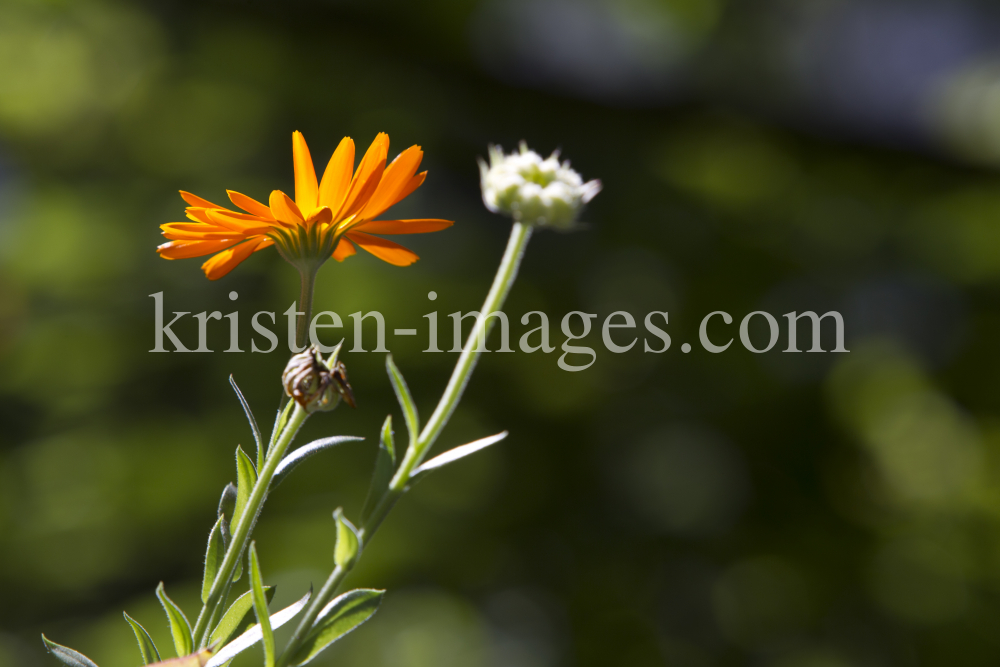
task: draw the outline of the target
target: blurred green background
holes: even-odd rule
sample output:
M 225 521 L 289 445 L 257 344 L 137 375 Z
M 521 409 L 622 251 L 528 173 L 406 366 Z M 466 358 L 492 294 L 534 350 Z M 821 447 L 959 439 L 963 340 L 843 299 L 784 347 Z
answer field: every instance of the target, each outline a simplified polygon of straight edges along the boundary
M 204 544 L 222 485 L 234 478 L 233 449 L 252 440 L 226 376 L 233 373 L 264 423 L 276 404 L 282 354 L 153 354 L 153 292 L 164 291 L 168 311 L 239 310 L 246 342 L 251 314 L 284 309 L 297 294 L 297 275 L 271 251 L 257 254 L 220 282 L 206 281 L 196 260 L 158 260 L 159 224 L 182 219 L 181 188 L 221 202 L 227 187 L 263 199 L 273 187 L 292 191 L 290 132 L 303 130 L 320 166 L 345 134 L 365 148 L 378 130 L 390 133 L 391 155 L 416 142 L 426 150 L 427 183 L 393 213 L 457 220 L 447 232 L 405 239 L 423 260 L 402 270 L 363 254 L 320 271 L 318 309 L 382 311 L 392 327 L 424 327 L 423 313 L 477 309 L 502 252 L 509 223 L 484 211 L 475 161 L 492 141 L 511 148 L 522 138 L 544 154 L 559 147 L 584 176 L 605 182 L 579 233 L 535 235 L 507 309 L 520 336 L 519 314 L 668 310 L 674 345 L 666 354 L 610 354 L 592 333 L 599 360 L 582 374 L 560 371 L 554 354 L 486 354 L 439 449 L 509 428 L 509 440 L 424 482 L 396 508 L 349 583 L 390 589 L 376 618 L 330 650 L 318 664 L 373 667 L 772 666 L 988 665 L 1000 658 L 1000 55 L 1000 16 L 993 5 L 971 0 L 514 0 L 405 2 L 1 0 L 0 19 L 0 666 L 50 665 L 38 633 L 79 649 L 105 667 L 139 664 L 123 608 L 146 626 L 166 656 L 171 642 L 152 590 L 159 581 L 194 616 Z M 303 438 L 344 433 L 368 437 L 317 458 L 273 494 L 256 532 L 263 568 L 283 607 L 331 568 L 334 507 L 359 513 L 383 416 L 397 411 L 379 353 L 346 355 L 359 407 L 313 418 Z M 753 354 L 735 345 L 726 354 L 679 353 L 706 313 L 842 311 L 851 354 Z M 424 336 L 388 341 L 425 414 L 429 415 L 457 354 L 423 354 Z M 220 351 L 228 337 L 222 327 L 211 338 Z

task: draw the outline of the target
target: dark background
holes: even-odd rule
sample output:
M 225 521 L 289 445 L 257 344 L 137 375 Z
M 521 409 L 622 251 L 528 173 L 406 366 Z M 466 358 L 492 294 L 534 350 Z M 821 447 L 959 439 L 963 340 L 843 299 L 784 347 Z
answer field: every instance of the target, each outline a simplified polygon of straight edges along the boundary
M 153 354 L 153 293 L 164 291 L 168 311 L 239 310 L 245 350 L 254 311 L 283 311 L 297 295 L 297 274 L 272 251 L 258 253 L 218 283 L 204 279 L 197 260 L 166 262 L 156 257 L 160 223 L 183 219 L 179 188 L 222 202 L 227 187 L 264 199 L 274 187 L 292 192 L 290 132 L 304 131 L 320 168 L 345 134 L 364 150 L 379 130 L 391 136 L 390 156 L 416 142 L 426 150 L 427 183 L 392 213 L 456 220 L 450 231 L 405 239 L 423 258 L 404 270 L 364 255 L 322 268 L 316 306 L 339 314 L 379 309 L 392 327 L 422 327 L 422 314 L 438 309 L 444 348 L 452 311 L 478 309 L 503 249 L 509 223 L 482 208 L 475 160 L 493 141 L 512 149 L 521 138 L 543 154 L 560 148 L 586 178 L 601 177 L 605 187 L 586 212 L 583 232 L 536 234 L 507 307 L 519 337 L 521 313 L 540 308 L 551 314 L 669 311 L 673 346 L 665 354 L 610 354 L 592 333 L 598 362 L 584 373 L 561 372 L 556 354 L 486 354 L 438 450 L 508 428 L 507 441 L 424 482 L 395 509 L 349 583 L 389 589 L 380 614 L 316 663 L 371 667 L 766 666 L 993 665 L 1000 656 L 1000 178 L 1000 15 L 988 4 L 969 1 L 527 0 L 512 2 L 135 2 L 2 0 L 0 18 L 0 666 L 48 665 L 38 633 L 79 649 L 106 667 L 140 662 L 122 608 L 147 626 L 166 658 L 172 647 L 153 590 L 160 579 L 192 617 L 196 614 L 205 539 L 237 445 L 253 443 L 226 376 L 233 372 L 263 423 L 271 423 L 283 354 Z M 363 501 L 380 423 L 396 406 L 378 353 L 345 355 L 360 407 L 314 417 L 302 439 L 342 433 L 368 437 L 317 458 L 274 492 L 256 533 L 263 568 L 283 607 L 330 571 L 336 506 L 355 518 Z M 714 309 L 735 315 L 832 309 L 845 315 L 850 354 L 782 353 L 751 354 L 738 344 L 716 356 L 697 346 L 697 323 Z M 421 336 L 388 341 L 426 416 L 430 414 L 457 354 L 424 354 Z M 213 348 L 223 350 L 229 334 L 213 325 Z

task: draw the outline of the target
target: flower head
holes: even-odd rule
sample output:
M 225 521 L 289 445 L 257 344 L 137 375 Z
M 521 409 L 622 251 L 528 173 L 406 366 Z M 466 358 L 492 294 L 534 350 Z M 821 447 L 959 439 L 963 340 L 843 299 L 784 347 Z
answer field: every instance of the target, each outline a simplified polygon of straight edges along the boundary
M 499 146 L 490 146 L 490 164 L 480 159 L 481 185 L 484 203 L 490 211 L 507 215 L 517 221 L 527 224 L 567 229 L 575 223 L 582 209 L 601 189 L 600 181 L 594 180 L 584 183 L 580 175 L 571 168 L 568 161 L 560 163 L 557 152 L 544 159 L 521 142 L 519 151 L 506 156 Z
M 301 132 L 293 132 L 295 199 L 278 190 L 272 192 L 266 205 L 238 192 L 228 191 L 230 201 L 242 211 L 234 211 L 182 190 L 181 196 L 189 205 L 185 212 L 190 222 L 177 222 L 160 225 L 164 236 L 171 240 L 156 249 L 167 260 L 213 255 L 202 267 L 207 277 L 214 280 L 225 275 L 253 253 L 275 244 L 285 259 L 301 270 L 314 270 L 330 257 L 342 261 L 355 253 L 358 246 L 390 264 L 407 267 L 419 258 L 415 253 L 378 235 L 408 234 L 438 231 L 449 227 L 454 222 L 437 219 L 373 220 L 413 191 L 424 182 L 426 172 L 416 173 L 423 155 L 419 146 L 411 146 L 386 165 L 389 139 L 385 133 L 379 133 L 354 171 L 355 146 L 351 138 L 345 137 L 338 146 L 319 181 L 305 140 Z

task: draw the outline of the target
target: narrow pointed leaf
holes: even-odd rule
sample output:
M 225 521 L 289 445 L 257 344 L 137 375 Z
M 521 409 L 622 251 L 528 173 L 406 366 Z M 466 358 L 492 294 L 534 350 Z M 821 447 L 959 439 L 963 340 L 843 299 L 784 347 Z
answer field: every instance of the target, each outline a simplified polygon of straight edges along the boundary
M 359 554 L 360 544 L 357 531 L 353 524 L 344 517 L 342 509 L 338 508 L 333 514 L 337 524 L 337 539 L 334 554 L 335 565 L 347 568 L 353 565 Z
M 178 606 L 166 595 L 163 582 L 161 581 L 156 590 L 156 594 L 160 601 L 167 615 L 176 652 L 178 656 L 187 656 L 193 651 L 193 644 L 191 628 L 186 617 Z
M 211 658 L 206 667 L 222 667 L 235 656 L 260 641 L 263 635 L 260 624 L 252 625 L 248 630 L 232 641 Z M 270 616 L 270 622 L 272 630 L 279 628 L 293 618 L 305 607 L 311 596 L 311 591 L 302 598 L 292 605 Z
M 71 667 L 98 667 L 94 662 L 82 654 L 74 650 L 51 641 L 42 633 L 42 638 L 47 650 L 62 663 Z
M 225 488 L 221 496 L 217 512 L 217 516 L 227 515 L 231 520 L 235 514 L 235 510 L 237 495 L 237 486 L 230 482 Z
M 218 514 L 220 517 L 225 516 L 231 518 L 227 521 L 222 521 L 221 526 L 221 532 L 224 546 L 224 550 L 228 549 L 231 538 L 231 532 L 230 527 L 235 514 L 237 497 L 238 493 L 236 485 L 229 483 L 224 490 L 219 505 Z M 242 574 L 242 560 L 238 560 L 233 573 L 232 581 L 235 582 L 239 580 Z
M 213 646 L 224 646 L 250 618 L 249 613 L 253 608 L 253 602 L 252 591 L 247 591 L 235 600 L 223 616 L 219 623 L 213 630 L 209 638 L 208 645 Z M 265 586 L 264 591 L 267 603 L 270 604 L 276 589 L 272 586 Z
M 358 589 L 343 594 L 328 604 L 321 613 L 314 626 L 293 657 L 291 663 L 295 665 L 303 665 L 309 662 L 327 647 L 365 622 L 377 611 L 384 595 L 384 591 L 369 589 Z
M 148 665 L 160 661 L 159 653 L 154 643 L 146 630 L 136 621 L 130 617 L 127 613 L 123 612 L 124 617 L 131 627 L 135 635 L 144 665 Z
M 452 449 L 439 455 L 424 463 L 412 472 L 410 478 L 411 482 L 417 481 L 433 471 L 470 455 L 502 440 L 507 437 L 508 432 L 504 431 L 498 434 L 481 439 Z
M 264 456 L 264 449 L 262 445 L 261 433 L 247 401 L 238 387 L 232 375 L 229 378 L 230 383 L 238 397 L 252 430 L 257 450 L 257 466 L 259 470 L 263 466 Z
M 202 599 L 203 603 L 207 603 L 210 591 L 223 561 L 226 550 L 226 545 L 223 536 L 223 525 L 226 520 L 225 515 L 221 515 L 209 534 L 203 577 Z
M 273 476 L 270 488 L 276 488 L 292 470 L 305 460 L 320 452 L 345 442 L 365 440 L 363 437 L 349 436 L 335 436 L 316 440 L 296 449 L 284 457 L 277 467 Z
M 275 646 L 266 597 L 264 592 L 259 562 L 254 542 L 251 542 L 249 549 L 249 573 L 254 610 L 261 628 L 265 660 L 265 667 L 273 667 L 275 658 Z
M 402 375 L 389 354 L 386 359 L 386 367 L 395 393 L 402 409 L 409 436 L 409 448 L 415 447 L 419 431 L 419 420 L 417 410 L 411 394 Z
M 241 447 L 237 447 L 236 453 L 237 475 L 237 495 L 235 509 L 230 525 L 231 529 L 235 529 L 237 523 L 242 515 L 247 504 L 253 488 L 257 480 L 257 472 L 253 464 Z
M 362 525 L 366 525 L 371 514 L 375 509 L 387 490 L 393 475 L 395 460 L 391 414 L 386 419 L 382 428 L 379 447 L 367 498 L 362 511 Z

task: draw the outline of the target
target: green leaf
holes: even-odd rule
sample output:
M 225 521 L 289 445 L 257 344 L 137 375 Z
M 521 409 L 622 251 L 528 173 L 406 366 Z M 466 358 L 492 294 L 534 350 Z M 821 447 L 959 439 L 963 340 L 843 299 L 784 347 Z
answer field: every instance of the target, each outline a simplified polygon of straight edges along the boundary
M 395 463 L 395 456 L 392 427 L 392 416 L 388 415 L 382 427 L 379 447 L 367 498 L 362 511 L 362 525 L 366 525 L 370 516 L 386 492 L 393 475 Z
M 401 373 L 394 363 L 391 354 L 386 357 L 386 367 L 395 393 L 402 409 L 409 436 L 409 448 L 415 447 L 419 431 L 419 420 L 416 407 L 411 394 Z
M 263 466 L 264 456 L 264 450 L 260 430 L 249 406 L 245 398 L 235 382 L 231 373 L 229 380 L 231 385 L 238 397 L 252 430 L 257 450 L 257 463 L 258 469 Z
M 360 543 L 357 531 L 353 524 L 344 517 L 342 509 L 338 508 L 333 514 L 337 524 L 337 539 L 334 554 L 335 565 L 349 569 L 355 563 L 359 554 Z
M 98 667 L 94 662 L 82 654 L 67 647 L 63 646 L 51 641 L 42 633 L 43 641 L 48 651 L 55 657 L 63 663 L 72 667 Z
M 253 464 L 247 455 L 243 451 L 241 447 L 237 447 L 236 453 L 237 475 L 237 495 L 234 513 L 230 524 L 231 530 L 234 530 L 246 507 L 255 484 L 257 480 L 257 472 Z
M 250 542 L 249 551 L 249 572 L 254 610 L 262 631 L 263 644 L 265 659 L 265 667 L 274 667 L 275 659 L 275 646 L 266 599 L 263 588 L 259 562 L 254 542 Z
M 224 514 L 220 516 L 210 532 L 206 553 L 203 577 L 202 599 L 203 603 L 207 603 L 211 589 L 225 556 L 226 546 L 223 534 L 223 525 L 226 519 Z
M 260 624 L 255 624 L 245 632 L 230 642 L 211 659 L 206 667 L 222 667 L 235 656 L 260 641 L 263 635 Z M 311 596 L 311 591 L 298 601 L 292 605 L 270 616 L 270 623 L 272 630 L 280 627 L 296 616 L 307 604 Z
M 230 525 L 235 514 L 237 497 L 238 493 L 236 485 L 229 483 L 225 488 L 220 499 L 218 514 L 220 518 L 223 516 L 230 517 L 230 521 L 223 521 L 221 524 L 221 532 L 223 540 L 224 549 L 228 549 L 231 539 Z M 242 560 L 238 560 L 233 573 L 232 581 L 235 582 L 239 580 L 242 574 Z
M 209 646 L 225 646 L 233 635 L 249 620 L 249 613 L 253 607 L 252 591 L 247 591 L 234 601 L 210 635 L 208 643 Z M 268 604 L 272 601 L 275 591 L 275 586 L 265 586 L 264 591 Z
M 156 594 L 165 610 L 170 626 L 176 652 L 178 656 L 187 656 L 193 651 L 193 642 L 191 628 L 187 618 L 178 606 L 166 595 L 163 582 L 160 582 L 156 590 Z
M 235 514 L 235 509 L 237 497 L 237 486 L 230 482 L 225 488 L 221 496 L 217 512 L 217 516 L 227 515 L 231 520 Z
M 270 487 L 272 489 L 277 487 L 289 473 L 303 461 L 320 452 L 344 442 L 357 441 L 363 441 L 364 437 L 348 436 L 334 436 L 317 440 L 296 449 L 284 457 L 275 470 Z
M 346 593 L 338 597 L 325 607 L 312 629 L 292 658 L 292 665 L 302 665 L 307 663 L 327 647 L 365 622 L 377 611 L 384 595 L 384 591 L 369 589 L 358 589 Z
M 147 631 L 136 621 L 123 611 L 124 617 L 131 627 L 135 635 L 144 665 L 148 665 L 160 661 L 159 653 Z
M 411 472 L 410 483 L 418 481 L 433 471 L 470 455 L 502 440 L 507 437 L 509 432 L 505 431 L 498 434 L 481 439 L 452 449 L 426 462 Z

